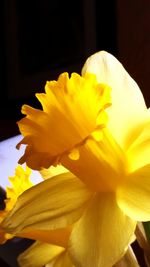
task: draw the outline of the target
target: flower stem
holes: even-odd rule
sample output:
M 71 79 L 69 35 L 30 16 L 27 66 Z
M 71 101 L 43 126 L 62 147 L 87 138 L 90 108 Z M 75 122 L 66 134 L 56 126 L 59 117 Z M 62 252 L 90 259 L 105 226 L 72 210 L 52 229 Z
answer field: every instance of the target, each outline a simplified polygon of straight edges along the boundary
M 123 258 L 116 264 L 112 267 L 140 267 L 140 265 L 139 265 L 132 249 L 131 246 L 129 246 L 127 251 Z
M 148 267 L 150 267 L 150 245 L 146 237 L 143 226 L 142 224 L 138 223 L 136 229 L 135 233 L 137 241 L 142 249 L 143 249 L 145 258 L 145 261 Z

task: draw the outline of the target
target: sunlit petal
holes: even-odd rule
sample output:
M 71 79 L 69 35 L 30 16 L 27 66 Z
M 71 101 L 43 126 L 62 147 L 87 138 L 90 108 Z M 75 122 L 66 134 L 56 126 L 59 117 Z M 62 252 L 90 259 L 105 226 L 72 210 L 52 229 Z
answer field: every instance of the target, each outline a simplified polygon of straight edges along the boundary
M 115 199 L 115 195 L 111 193 L 102 194 L 96 195 L 85 213 L 80 220 L 76 223 L 72 233 L 71 238 L 69 250 L 71 254 L 71 257 L 76 265 L 79 267 L 98 267 L 106 267 L 111 266 L 117 262 L 121 258 L 125 252 L 130 242 L 132 242 L 136 223 L 124 214 L 120 209 L 117 204 Z
M 91 190 L 98 191 L 109 191 L 115 190 L 119 183 L 121 183 L 124 178 L 126 166 L 126 158 L 121 148 L 120 148 L 107 129 L 104 128 L 101 132 L 103 137 L 97 142 L 93 136 L 87 139 L 85 143 L 78 148 L 79 152 L 79 156 L 78 160 L 74 160 L 67 155 L 64 155 L 61 159 L 62 164 L 67 168 L 85 183 Z
M 66 227 L 68 228 L 63 228 L 51 230 L 41 230 L 33 228 L 27 229 L 15 235 L 23 238 L 27 238 L 44 242 L 56 245 L 63 247 L 67 247 L 68 241 L 72 228 L 73 227 Z
M 50 264 L 48 264 L 44 267 L 74 267 L 76 266 L 72 264 L 74 263 L 72 263 L 67 251 L 65 251 L 63 252 L 57 256 L 55 260 Z
M 84 209 L 87 202 L 91 196 L 91 194 L 84 184 L 71 173 L 65 173 L 46 180 L 35 186 L 25 192 L 19 197 L 13 210 L 9 213 L 7 217 L 4 221 L 2 225 L 6 231 L 11 233 L 28 232 L 32 230 L 53 230 L 53 229 L 66 227 L 76 221 L 81 215 Z
M 19 266 L 24 267 L 39 267 L 44 266 L 49 262 L 54 260 L 58 255 L 64 251 L 64 248 L 45 243 L 36 242 L 21 254 L 19 255 L 18 260 Z
M 118 204 L 122 210 L 124 212 L 134 220 L 141 221 L 149 221 L 150 219 L 150 165 L 148 165 L 144 167 L 140 169 L 139 169 L 131 174 L 129 176 L 126 180 L 126 183 L 119 187 L 117 191 L 117 200 Z
M 119 61 L 112 55 L 104 51 L 101 51 L 88 58 L 82 70 L 83 75 L 88 72 L 96 74 L 98 82 L 108 84 L 112 89 L 111 93 L 112 97 L 112 102 L 113 104 L 110 109 L 107 110 L 109 114 L 109 119 L 108 126 L 111 131 L 116 139 L 120 144 L 124 144 L 126 137 L 127 132 L 137 125 L 142 120 L 145 115 L 146 107 L 144 99 L 142 94 L 138 86 L 134 80 L 130 76 Z
M 142 125 L 138 125 L 140 126 L 137 128 L 135 133 L 130 132 L 130 136 L 132 136 L 133 133 L 133 139 L 129 147 L 128 146 L 127 154 L 129 165 L 129 171 L 132 172 L 138 169 L 143 167 L 148 164 L 150 164 L 150 117 L 148 120 L 144 121 Z M 131 137 L 130 138 L 131 140 Z
M 60 165 L 55 166 L 57 167 L 52 166 L 47 169 L 42 168 L 40 171 L 40 173 L 43 179 L 47 179 L 51 177 L 56 176 L 56 175 L 68 172 L 68 170 L 66 168 L 59 164 Z

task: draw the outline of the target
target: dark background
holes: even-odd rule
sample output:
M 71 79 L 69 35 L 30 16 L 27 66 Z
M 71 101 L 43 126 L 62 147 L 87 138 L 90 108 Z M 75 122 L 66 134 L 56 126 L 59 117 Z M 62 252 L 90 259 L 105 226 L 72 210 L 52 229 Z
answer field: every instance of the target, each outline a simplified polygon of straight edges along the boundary
M 80 73 L 82 67 L 88 56 L 100 50 L 105 50 L 111 53 L 119 59 L 133 78 L 137 81 L 145 97 L 147 105 L 149 106 L 150 100 L 149 86 L 150 82 L 150 48 L 150 1 L 131 0 L 78 0 L 74 1 L 66 0 L 44 0 L 40 1 L 30 0 L 0 0 L 0 7 L 0 77 L 0 140 L 2 140 L 19 133 L 16 123 L 22 116 L 20 111 L 22 104 L 26 103 L 38 107 L 38 104 L 34 96 L 35 92 L 40 92 L 44 90 L 44 85 L 47 80 L 56 79 L 61 72 L 66 71 L 70 73 L 74 71 Z
M 116 2 L 113 0 L 109 1 L 81 0 L 72 1 L 68 0 L 44 0 L 40 1 L 30 0 L 23 1 L 17 0 L 1 0 L 0 5 L 0 17 L 1 21 L 0 26 L 1 37 L 0 46 L 1 57 L 0 64 L 1 68 L 0 97 L 0 123 L 1 121 L 0 136 L 1 140 L 5 139 L 18 133 L 18 129 L 15 122 L 22 117 L 21 112 L 21 106 L 25 103 L 30 104 L 37 107 L 38 104 L 34 96 L 35 92 L 40 92 L 44 90 L 44 85 L 47 80 L 56 79 L 61 72 L 66 71 L 70 73 L 74 71 L 80 73 L 82 67 L 87 57 L 97 51 L 104 49 L 117 56 Z
M 44 90 L 44 85 L 47 80 L 56 79 L 61 72 L 66 71 L 70 73 L 74 71 L 80 73 L 82 67 L 88 56 L 100 50 L 105 50 L 111 53 L 119 59 L 133 78 L 137 81 L 145 97 L 147 105 L 149 106 L 150 98 L 149 88 L 150 80 L 150 55 L 149 51 L 150 45 L 150 1 L 131 0 L 78 0 L 74 1 L 66 0 L 44 0 L 40 1 L 30 0 L 0 0 L 0 33 L 1 37 L 0 46 L 0 121 L 0 140 L 2 140 L 19 133 L 16 123 L 22 116 L 20 111 L 22 104 L 26 103 L 38 107 L 38 103 L 34 96 L 35 92 L 40 92 Z
M 83 65 L 88 56 L 100 50 L 105 50 L 111 53 L 119 59 L 133 78 L 137 81 L 144 95 L 147 105 L 150 106 L 150 0 L 143 1 L 139 0 L 77 0 L 73 1 L 67 0 L 44 0 L 40 1 L 30 0 L 1 0 L 0 3 L 0 101 L 0 140 L 6 139 L 19 133 L 16 123 L 16 121 L 22 118 L 21 107 L 24 102 L 38 108 L 38 103 L 35 97 L 35 92 L 43 92 L 46 80 L 56 79 L 61 72 L 66 71 L 70 73 L 74 71 L 80 73 Z M 24 250 L 25 242 L 20 243 L 17 239 L 17 241 L 11 241 L 1 247 L 0 253 L 7 262 L 15 267 L 15 259 L 20 250 Z M 2 262 L 0 266 L 9 266 Z M 9 252 L 13 250 L 13 255 Z M 136 248 L 137 252 L 140 249 Z

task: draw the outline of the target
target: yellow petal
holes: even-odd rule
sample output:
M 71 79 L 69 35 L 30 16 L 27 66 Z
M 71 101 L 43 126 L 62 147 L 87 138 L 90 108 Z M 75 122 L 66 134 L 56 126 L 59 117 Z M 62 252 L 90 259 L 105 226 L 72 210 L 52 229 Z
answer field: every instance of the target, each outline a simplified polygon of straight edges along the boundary
M 44 266 L 51 261 L 55 259 L 58 255 L 64 251 L 64 248 L 45 243 L 36 242 L 21 254 L 19 255 L 18 260 L 19 266 L 24 267 L 39 267 Z
M 11 211 L 15 204 L 19 195 L 29 188 L 31 188 L 33 185 L 31 181 L 30 180 L 31 169 L 29 169 L 26 165 L 26 168 L 25 169 L 18 165 L 15 170 L 15 175 L 8 178 L 11 184 L 11 187 L 6 187 L 6 199 L 4 200 L 5 202 L 5 209 L 1 211 L 0 212 L 0 223 L 6 218 L 9 211 Z M 9 239 L 13 238 L 13 235 L 9 234 L 2 229 L 0 229 L 0 243 L 3 243 L 7 241 L 7 239 Z M 1 227 L 1 224 L 0 225 Z
M 110 130 L 118 142 L 123 145 L 125 141 L 127 133 L 141 121 L 146 111 L 146 107 L 143 96 L 138 86 L 134 80 L 130 76 L 119 61 L 115 57 L 105 51 L 101 51 L 93 55 L 88 58 L 82 70 L 83 77 L 87 73 L 92 73 L 96 74 L 97 79 L 99 83 L 108 84 L 112 89 L 111 93 L 112 99 L 112 104 L 111 108 L 107 110 L 109 117 L 108 126 Z
M 116 190 L 116 187 L 121 183 L 124 178 L 126 170 L 126 158 L 124 153 L 113 138 L 106 128 L 101 129 L 102 137 L 98 142 L 97 139 L 98 137 L 96 133 L 96 141 L 95 139 L 95 135 L 88 138 L 85 143 L 78 147 L 80 157 L 76 160 L 72 159 L 69 155 L 64 154 L 61 159 L 61 163 L 68 169 L 73 173 L 87 185 L 91 190 L 96 191 L 112 191 Z
M 55 260 L 50 264 L 48 264 L 44 267 L 75 267 L 71 261 L 71 260 L 67 252 L 68 251 L 65 251 L 63 252 L 57 256 Z
M 44 169 L 44 168 L 40 170 L 40 173 L 43 179 L 47 179 L 51 177 L 56 176 L 56 175 L 68 172 L 68 170 L 61 165 L 57 165 L 56 167 L 52 166 L 47 169 Z
M 139 221 L 149 221 L 150 219 L 150 165 L 148 165 L 134 172 L 128 176 L 126 182 L 122 186 L 118 187 L 117 194 L 117 201 L 119 206 L 125 214 L 126 214 L 134 220 Z
M 146 165 L 150 164 L 150 118 L 148 118 L 142 122 L 144 123 L 138 126 L 134 133 L 132 132 L 128 133 L 130 134 L 130 146 L 128 147 L 127 154 L 129 166 L 129 171 L 131 172 L 135 171 L 140 168 L 144 167 Z M 131 137 L 133 134 L 132 140 L 131 142 Z
M 18 165 L 15 170 L 15 175 L 11 177 L 9 177 L 9 180 L 12 186 L 10 187 L 6 187 L 6 197 L 7 197 L 5 201 L 6 206 L 5 209 L 7 211 L 11 210 L 16 202 L 17 199 L 21 193 L 22 193 L 29 188 L 33 186 L 33 183 L 30 181 L 31 169 L 30 169 L 26 166 L 25 170 L 22 166 Z
M 114 265 L 125 253 L 128 245 L 132 242 L 132 237 L 135 229 L 136 223 L 128 217 L 121 211 L 116 202 L 115 195 L 110 193 L 102 194 L 97 194 L 84 214 L 81 218 L 75 225 L 72 232 L 70 239 L 69 253 L 71 254 L 71 257 L 75 265 L 82 267 L 86 266 L 87 267 L 106 267 Z
M 55 245 L 57 245 L 63 247 L 67 247 L 68 242 L 70 235 L 70 233 L 72 229 L 72 227 L 66 227 L 68 228 L 63 228 L 52 230 L 47 230 L 31 229 L 19 233 L 16 235 L 23 238 L 27 238 L 40 241 L 43 242 L 49 243 Z
M 97 119 L 99 115 L 104 113 L 105 108 L 110 105 L 110 88 L 107 86 L 98 84 L 94 74 L 86 74 L 84 78 L 74 72 L 69 79 L 67 72 L 59 76 L 58 81 L 47 82 L 45 89 L 46 93 L 41 94 L 37 94 L 37 99 L 42 103 L 43 110 L 34 109 L 29 106 L 25 105 L 22 108 L 22 113 L 27 116 L 18 122 L 19 128 L 24 137 L 22 141 L 18 144 L 17 148 L 19 148 L 21 144 L 26 144 L 27 146 L 25 153 L 18 163 L 27 162 L 27 165 L 34 169 L 39 169 L 42 167 L 48 168 L 50 165 L 54 165 L 58 157 L 59 156 L 67 151 L 71 151 L 76 145 L 84 140 L 90 134 L 94 131 L 99 124 L 104 128 L 104 119 L 101 121 Z
M 87 202 L 91 196 L 91 194 L 84 184 L 71 173 L 65 173 L 46 180 L 36 185 L 22 194 L 18 199 L 14 208 L 8 215 L 4 221 L 2 225 L 6 232 L 11 233 L 19 234 L 21 232 L 29 232 L 35 230 L 52 230 L 58 228 L 63 228 L 76 221 L 81 215 L 84 209 Z

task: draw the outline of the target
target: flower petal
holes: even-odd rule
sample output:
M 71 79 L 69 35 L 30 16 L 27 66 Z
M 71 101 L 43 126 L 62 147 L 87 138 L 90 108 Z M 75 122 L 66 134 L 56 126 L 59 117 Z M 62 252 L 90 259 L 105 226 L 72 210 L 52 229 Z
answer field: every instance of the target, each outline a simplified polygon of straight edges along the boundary
M 57 167 L 52 166 L 47 169 L 42 168 L 40 171 L 40 173 L 43 179 L 47 179 L 51 177 L 56 176 L 56 175 L 68 172 L 68 170 L 60 164 L 56 166 Z
M 146 119 L 148 120 L 143 121 L 143 124 L 139 125 L 139 127 L 137 128 L 135 133 L 130 133 L 130 137 L 131 136 L 133 135 L 131 144 L 130 145 L 127 151 L 127 155 L 129 164 L 129 171 L 132 172 L 136 170 L 145 166 L 146 165 L 150 164 L 150 156 L 149 158 L 150 152 L 150 118 Z
M 69 256 L 67 251 L 63 251 L 62 253 L 58 255 L 54 261 L 49 264 L 48 264 L 44 267 L 75 267 L 71 261 L 70 257 Z
M 133 241 L 132 237 L 135 229 L 136 223 L 128 217 L 121 211 L 116 202 L 115 195 L 112 193 L 105 193 L 103 194 L 97 194 L 91 202 L 89 207 L 79 221 L 75 224 L 70 238 L 70 243 L 69 250 L 72 259 L 75 264 L 79 267 L 84 267 L 82 266 L 91 267 L 106 267 L 114 265 L 124 254 L 126 250 L 128 245 Z
M 84 184 L 71 173 L 65 173 L 46 180 L 26 191 L 19 197 L 13 210 L 11 211 L 3 222 L 2 225 L 6 232 L 14 233 L 17 234 L 21 232 L 29 232 L 32 230 L 52 230 L 58 228 L 63 228 L 70 225 L 78 219 L 81 215 L 84 209 L 87 202 L 91 196 L 91 194 Z
M 30 169 L 26 166 L 25 170 L 22 166 L 18 165 L 15 170 L 15 175 L 8 178 L 11 184 L 11 186 L 7 187 L 6 188 L 5 210 L 8 211 L 10 211 L 13 207 L 16 202 L 17 199 L 19 195 L 21 195 L 24 191 L 33 186 L 33 184 L 30 179 L 31 173 L 31 169 Z
M 91 190 L 96 191 L 110 191 L 115 190 L 119 183 L 121 183 L 125 175 L 126 159 L 124 152 L 116 142 L 109 132 L 106 128 L 101 130 L 102 136 L 101 140 L 98 143 L 93 136 L 88 138 L 85 143 L 78 147 L 79 153 L 79 159 L 74 161 L 71 157 L 65 154 L 61 159 L 62 164 L 73 173 L 87 185 Z
M 150 165 L 147 165 L 129 175 L 126 181 L 122 186 L 118 187 L 117 194 L 117 201 L 120 208 L 121 208 L 123 212 L 129 216 L 134 220 L 139 221 L 149 221 L 150 219 Z
M 19 266 L 24 267 L 39 267 L 43 266 L 53 260 L 63 251 L 64 251 L 64 248 L 45 243 L 36 242 L 21 254 L 19 255 L 18 260 Z
M 21 232 L 15 235 L 23 238 L 27 238 L 44 242 L 56 245 L 63 247 L 67 247 L 68 242 L 70 234 L 72 229 L 71 227 L 66 227 L 68 228 L 63 228 L 51 230 L 31 229 Z
M 111 93 L 112 97 L 112 104 L 111 108 L 107 110 L 109 114 L 109 119 L 108 126 L 114 136 L 119 143 L 123 145 L 124 144 L 127 132 L 134 127 L 140 122 L 143 117 L 145 113 L 146 107 L 143 96 L 138 86 L 134 80 L 130 76 L 119 61 L 115 57 L 105 51 L 101 51 L 97 53 L 88 58 L 82 70 L 83 76 L 87 73 L 92 73 L 96 74 L 98 82 L 108 84 L 112 89 Z

